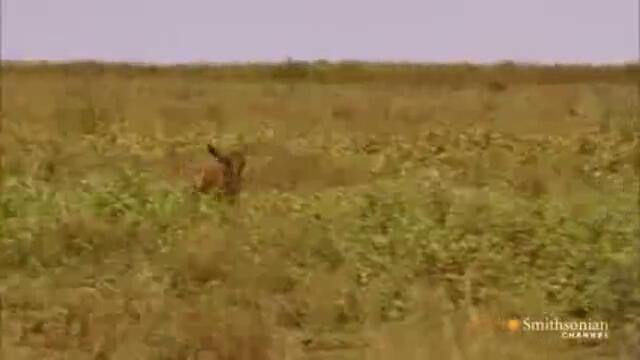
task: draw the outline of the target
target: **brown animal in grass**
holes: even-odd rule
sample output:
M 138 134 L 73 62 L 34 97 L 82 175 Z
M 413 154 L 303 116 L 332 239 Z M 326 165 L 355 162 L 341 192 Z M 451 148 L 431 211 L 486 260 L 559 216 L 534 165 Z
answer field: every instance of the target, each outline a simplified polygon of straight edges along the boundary
M 214 192 L 219 198 L 234 202 L 241 189 L 242 181 L 242 176 L 246 163 L 246 146 L 241 150 L 235 150 L 226 154 L 221 152 L 213 146 L 208 143 L 207 148 L 209 153 L 214 158 L 201 169 L 194 191 L 200 193 L 210 193 Z

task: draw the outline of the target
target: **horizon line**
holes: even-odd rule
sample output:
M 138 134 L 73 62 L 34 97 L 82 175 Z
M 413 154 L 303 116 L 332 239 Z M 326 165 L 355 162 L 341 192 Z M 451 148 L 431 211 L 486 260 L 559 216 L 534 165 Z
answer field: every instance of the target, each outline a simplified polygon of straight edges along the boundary
M 502 65 L 523 66 L 580 66 L 603 67 L 640 65 L 640 58 L 623 61 L 601 62 L 568 62 L 520 61 L 507 59 L 492 61 L 471 61 L 467 60 L 445 61 L 376 60 L 341 59 L 337 60 L 320 59 L 308 60 L 289 58 L 282 60 L 248 60 L 226 61 L 188 61 L 176 62 L 111 60 L 86 58 L 82 59 L 55 60 L 45 59 L 0 59 L 0 64 L 23 65 L 57 65 L 92 64 L 164 67 L 189 66 L 235 66 L 268 65 L 281 65 L 290 63 L 303 64 L 321 64 L 338 65 L 349 64 L 372 65 L 420 65 L 424 66 L 453 65 L 482 66 L 498 66 Z

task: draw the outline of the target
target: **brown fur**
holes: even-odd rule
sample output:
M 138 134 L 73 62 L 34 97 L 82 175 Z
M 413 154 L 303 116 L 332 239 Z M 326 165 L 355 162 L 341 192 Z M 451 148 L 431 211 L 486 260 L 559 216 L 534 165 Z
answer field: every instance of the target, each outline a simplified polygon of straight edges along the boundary
M 242 177 L 246 162 L 246 148 L 239 151 L 233 151 L 226 154 L 221 153 L 218 149 L 209 144 L 207 148 L 213 159 L 203 167 L 194 190 L 200 193 L 209 193 L 215 191 L 219 197 L 234 202 L 241 189 L 242 181 Z

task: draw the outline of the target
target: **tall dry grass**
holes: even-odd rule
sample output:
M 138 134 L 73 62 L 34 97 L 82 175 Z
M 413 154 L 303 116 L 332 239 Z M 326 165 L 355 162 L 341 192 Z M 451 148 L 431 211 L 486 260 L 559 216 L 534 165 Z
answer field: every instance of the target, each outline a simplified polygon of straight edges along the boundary
M 578 67 L 544 68 L 505 64 L 495 67 L 288 63 L 276 66 L 169 68 L 80 64 L 59 66 L 3 64 L 2 188 L 0 194 L 0 343 L 5 358 L 186 359 L 536 359 L 637 359 L 640 330 L 640 268 L 634 250 L 640 236 L 638 163 L 639 159 L 637 67 L 615 68 Z M 210 141 L 225 148 L 248 142 L 246 184 L 238 206 L 229 207 L 206 195 L 191 197 L 188 170 L 210 156 L 202 149 Z M 510 317 L 539 317 L 546 313 L 569 319 L 601 319 L 610 323 L 609 340 L 592 343 L 572 342 L 551 334 L 506 331 L 505 324 Z

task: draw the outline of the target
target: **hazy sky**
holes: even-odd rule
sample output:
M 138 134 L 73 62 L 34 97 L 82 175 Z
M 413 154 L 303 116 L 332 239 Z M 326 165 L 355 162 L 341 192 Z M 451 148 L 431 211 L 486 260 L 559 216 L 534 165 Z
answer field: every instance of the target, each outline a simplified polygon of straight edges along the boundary
M 543 62 L 620 62 L 639 59 L 639 0 L 332 0 L 312 1 L 290 0 L 1 0 L 2 4 L 2 55 L 3 59 L 56 60 L 93 59 L 119 61 L 171 62 L 210 61 L 279 61 L 289 57 L 302 60 L 323 59 L 333 60 L 452 61 L 489 62 L 504 60 Z

